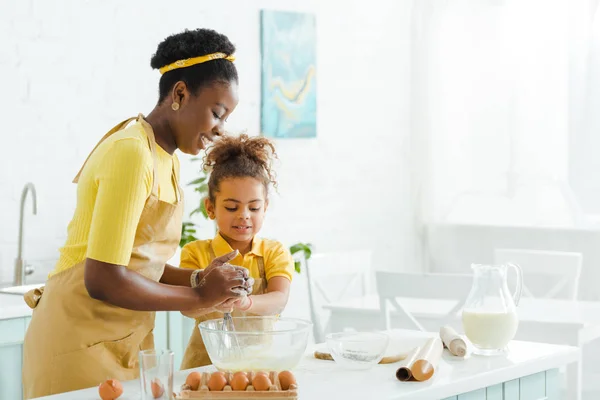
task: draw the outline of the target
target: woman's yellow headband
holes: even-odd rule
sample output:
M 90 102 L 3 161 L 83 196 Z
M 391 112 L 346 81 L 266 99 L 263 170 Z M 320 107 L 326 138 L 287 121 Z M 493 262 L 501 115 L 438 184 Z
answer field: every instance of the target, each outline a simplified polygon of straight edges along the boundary
M 224 53 L 213 53 L 207 55 L 191 58 L 186 59 L 177 61 L 171 64 L 165 66 L 159 69 L 161 74 L 177 69 L 191 66 L 213 60 L 220 59 L 225 59 L 232 62 L 236 59 L 233 55 L 228 55 Z

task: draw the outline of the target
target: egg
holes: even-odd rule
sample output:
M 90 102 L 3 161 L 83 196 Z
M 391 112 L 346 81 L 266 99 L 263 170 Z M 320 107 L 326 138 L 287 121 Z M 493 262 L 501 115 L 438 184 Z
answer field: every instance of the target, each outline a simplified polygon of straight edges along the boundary
M 225 386 L 227 385 L 227 381 L 223 372 L 216 372 L 214 373 L 213 373 L 208 381 L 208 387 L 210 391 L 222 391 Z
M 253 377 L 252 384 L 253 386 L 256 391 L 268 391 L 271 385 L 271 382 L 266 373 L 258 373 Z
M 121 396 L 123 392 L 123 389 L 121 384 L 118 380 L 114 379 L 110 379 L 102 383 L 99 387 L 99 394 L 102 400 L 114 400 Z
M 151 381 L 151 390 L 152 394 L 155 399 L 161 398 L 164 392 L 164 388 L 161 382 L 158 378 L 156 378 Z
M 189 386 L 191 390 L 198 390 L 199 387 L 202 379 L 202 375 L 199 371 L 195 371 L 193 372 L 192 372 L 187 376 L 185 384 Z
M 230 385 L 234 391 L 242 391 L 246 390 L 246 389 L 249 384 L 249 380 L 246 373 L 241 371 L 240 372 L 236 372 L 233 376 L 230 382 Z
M 283 371 L 278 374 L 278 376 L 282 390 L 288 390 L 290 386 L 290 385 L 294 384 L 295 386 L 297 384 L 296 380 L 293 374 L 289 371 Z

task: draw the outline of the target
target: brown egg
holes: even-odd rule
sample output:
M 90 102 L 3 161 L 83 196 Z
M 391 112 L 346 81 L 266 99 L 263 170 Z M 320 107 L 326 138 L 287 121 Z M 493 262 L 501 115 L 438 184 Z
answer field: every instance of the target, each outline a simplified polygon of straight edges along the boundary
M 199 387 L 202 379 L 202 375 L 199 371 L 196 371 L 192 372 L 187 376 L 185 384 L 189 386 L 190 386 L 191 390 L 198 390 Z
M 246 390 L 246 389 L 249 384 L 249 380 L 246 373 L 242 371 L 239 371 L 234 374 L 231 380 L 230 385 L 234 391 L 242 391 Z
M 257 373 L 254 377 L 252 381 L 253 388 L 257 391 L 268 391 L 271 385 L 271 382 L 266 373 Z
M 210 391 L 222 391 L 225 386 L 227 385 L 227 381 L 223 372 L 216 372 L 211 375 L 211 376 L 208 382 L 208 387 Z
M 161 382 L 158 378 L 156 378 L 151 381 L 151 391 L 154 398 L 156 399 L 160 398 L 163 394 L 164 392 L 164 388 Z
M 278 376 L 282 390 L 289 390 L 290 385 L 294 384 L 295 386 L 297 382 L 293 374 L 289 371 L 283 371 L 278 374 Z
M 99 387 L 99 394 L 102 400 L 115 400 L 122 395 L 123 391 L 122 385 L 118 380 L 114 379 L 110 379 L 102 383 Z

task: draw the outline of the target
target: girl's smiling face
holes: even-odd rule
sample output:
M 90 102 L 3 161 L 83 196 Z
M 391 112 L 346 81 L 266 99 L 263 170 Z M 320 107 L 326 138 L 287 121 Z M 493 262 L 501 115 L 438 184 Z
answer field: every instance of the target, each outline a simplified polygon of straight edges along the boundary
M 205 199 L 205 205 L 210 218 L 215 220 L 220 233 L 233 249 L 237 249 L 241 252 L 247 252 L 254 236 L 260 231 L 268 204 L 266 196 L 266 189 L 263 183 L 253 177 L 237 177 L 235 178 L 226 178 L 219 183 L 219 187 L 214 197 L 214 203 L 209 199 Z

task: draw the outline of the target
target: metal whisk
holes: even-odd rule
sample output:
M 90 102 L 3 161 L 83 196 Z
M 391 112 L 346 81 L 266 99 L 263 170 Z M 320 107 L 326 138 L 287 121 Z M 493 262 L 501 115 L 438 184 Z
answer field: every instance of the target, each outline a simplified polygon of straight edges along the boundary
M 223 339 L 221 345 L 219 349 L 220 357 L 227 359 L 241 359 L 242 353 L 237 336 L 235 332 L 235 328 L 232 317 L 230 312 L 226 312 L 224 315 L 222 328 L 224 332 L 230 332 L 223 335 Z

